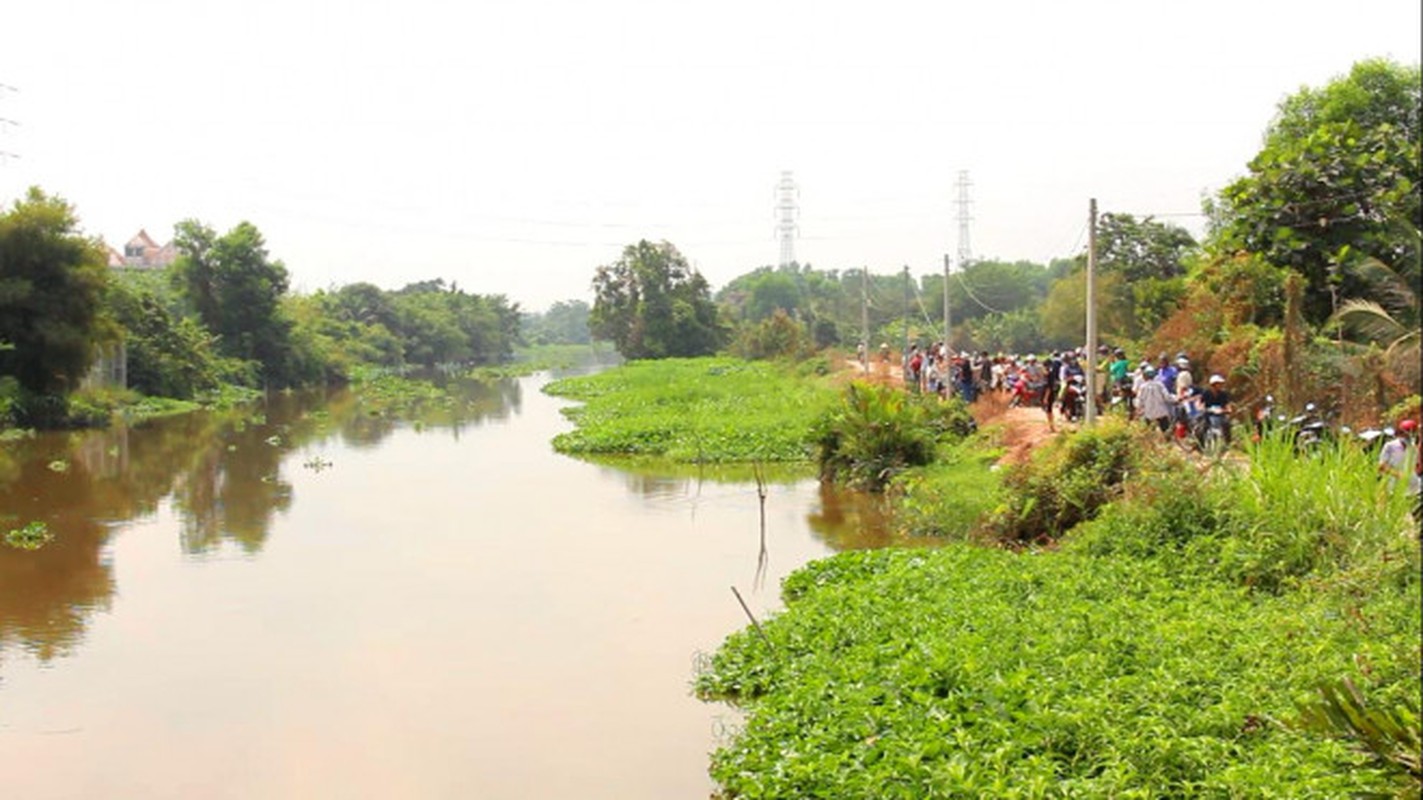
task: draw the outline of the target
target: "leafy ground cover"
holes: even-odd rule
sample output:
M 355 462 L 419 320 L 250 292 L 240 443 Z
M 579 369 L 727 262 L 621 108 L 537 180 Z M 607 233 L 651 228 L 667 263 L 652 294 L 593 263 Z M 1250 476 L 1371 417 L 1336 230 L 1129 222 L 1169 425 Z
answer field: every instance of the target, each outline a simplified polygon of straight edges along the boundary
M 543 387 L 546 393 L 582 401 L 564 411 L 577 428 L 554 438 L 554 449 L 567 454 L 619 454 L 664 457 L 676 461 L 700 463 L 748 461 L 774 462 L 807 460 L 811 425 L 834 400 L 835 393 L 821 376 L 799 374 L 772 362 L 753 362 L 727 358 L 640 360 L 598 374 L 558 380 Z
M 1241 459 L 1207 465 L 1188 461 L 1137 428 L 1106 422 L 1094 430 L 1067 434 L 994 479 L 968 444 L 941 451 L 939 463 L 906 472 L 890 490 L 910 524 L 970 542 L 1011 545 L 1012 551 L 956 542 L 937 550 L 844 553 L 808 566 L 785 581 L 786 611 L 762 625 L 774 650 L 750 630 L 731 635 L 695 684 L 700 697 L 735 701 L 747 710 L 746 728 L 713 755 L 712 775 L 735 798 L 1130 797 L 1278 797 L 1417 796 L 1420 610 L 1418 531 L 1405 498 L 1378 481 L 1370 453 L 1346 444 L 1300 459 L 1286 441 L 1266 440 Z
M 1268 596 L 1223 583 L 1183 584 L 1159 563 L 1058 553 L 1029 556 L 957 543 L 935 551 L 884 550 L 841 554 L 796 572 L 783 586 L 789 610 L 762 624 L 774 650 L 748 630 L 731 636 L 695 685 L 703 698 L 731 698 L 749 711 L 744 731 L 713 755 L 711 773 L 731 798 L 1109 797 L 1340 797 L 1399 789 L 1399 776 L 1338 738 L 1302 732 L 1289 726 L 1318 684 L 1368 665 L 1367 693 L 1395 696 L 1417 691 L 1418 585 L 1363 597 L 1349 615 L 1328 595 Z

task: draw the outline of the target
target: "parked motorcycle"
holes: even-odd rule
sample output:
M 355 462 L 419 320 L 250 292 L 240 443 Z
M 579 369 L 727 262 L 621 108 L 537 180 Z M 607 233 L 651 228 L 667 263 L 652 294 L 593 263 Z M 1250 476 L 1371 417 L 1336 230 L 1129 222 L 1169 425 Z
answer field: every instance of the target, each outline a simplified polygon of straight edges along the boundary
M 1120 409 L 1124 410 L 1129 420 L 1135 419 L 1134 396 L 1130 380 L 1115 383 L 1111 389 L 1111 396 L 1109 401 L 1111 409 Z
M 1288 425 L 1294 432 L 1293 436 L 1296 452 L 1303 454 L 1314 452 L 1328 440 L 1332 438 L 1332 432 L 1327 423 L 1320 414 L 1317 406 L 1312 402 L 1306 404 L 1303 413 L 1295 416 L 1288 421 Z

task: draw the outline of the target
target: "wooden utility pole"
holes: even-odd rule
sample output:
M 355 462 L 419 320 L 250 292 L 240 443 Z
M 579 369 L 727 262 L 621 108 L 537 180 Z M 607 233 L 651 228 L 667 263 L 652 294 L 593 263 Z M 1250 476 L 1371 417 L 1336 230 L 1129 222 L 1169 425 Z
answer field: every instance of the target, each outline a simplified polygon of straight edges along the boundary
M 868 297 L 868 270 L 866 266 L 862 270 L 862 340 L 864 344 L 864 358 L 863 369 L 867 376 L 870 369 L 869 365 L 871 358 L 871 344 L 869 336 Z
M 907 374 L 910 346 L 910 318 L 909 314 L 910 298 L 910 281 L 909 268 L 906 264 L 903 269 L 904 285 L 904 305 L 903 310 L 905 323 L 903 363 Z
M 946 355 L 950 350 L 951 320 L 949 283 L 951 271 L 950 257 L 945 253 L 944 258 L 944 289 L 943 293 L 944 311 L 944 336 L 943 341 L 944 351 Z
M 1085 401 L 1085 421 L 1088 426 L 1095 424 L 1096 414 L 1097 327 L 1095 301 L 1095 289 L 1097 210 L 1097 201 L 1092 197 L 1089 204 L 1088 250 L 1086 281 L 1086 344 L 1087 354 L 1086 379 L 1087 397 Z

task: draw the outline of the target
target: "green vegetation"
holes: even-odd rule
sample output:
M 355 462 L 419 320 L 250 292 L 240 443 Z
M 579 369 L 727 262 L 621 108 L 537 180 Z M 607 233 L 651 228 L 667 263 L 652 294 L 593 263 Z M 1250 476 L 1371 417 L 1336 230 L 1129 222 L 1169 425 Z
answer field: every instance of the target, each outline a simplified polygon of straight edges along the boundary
M 80 233 L 78 216 L 67 202 L 32 188 L 25 198 L 0 215 L 0 344 L 0 375 L 15 378 L 4 393 L 3 410 L 23 424 L 51 424 L 66 414 L 64 396 L 79 384 L 101 339 L 106 339 L 101 310 L 106 275 L 102 251 Z
M 613 342 L 620 354 L 629 359 L 687 357 L 713 354 L 722 346 L 725 336 L 706 280 L 673 245 L 665 241 L 656 244 L 643 240 L 626 247 L 618 262 L 597 268 L 593 281 L 596 298 L 588 319 L 592 332 L 597 338 Z
M 470 371 L 469 376 L 482 380 L 489 380 L 528 376 L 537 372 L 555 369 L 569 369 L 580 365 L 610 363 L 617 361 L 617 355 L 607 343 L 583 343 L 579 344 L 543 344 L 515 349 L 512 362 L 493 366 L 479 366 Z
M 592 340 L 589 320 L 591 309 L 588 303 L 580 300 L 554 302 L 544 313 L 527 313 L 522 316 L 521 325 L 524 340 L 533 346 L 589 344 Z
M 558 380 L 547 385 L 543 391 L 583 402 L 564 411 L 577 428 L 554 438 L 557 451 L 573 454 L 655 455 L 682 462 L 793 461 L 809 458 L 807 444 L 812 423 L 833 400 L 834 394 L 821 380 L 797 376 L 781 365 L 725 358 L 640 360 L 596 375 Z
M 980 535 L 983 520 L 1001 503 L 1002 492 L 1000 476 L 990 466 L 1002 453 L 976 435 L 955 445 L 940 447 L 937 461 L 921 468 L 910 469 L 893 481 L 887 491 L 896 502 L 895 521 L 900 533 L 911 536 L 932 536 L 955 540 L 972 540 Z
M 813 434 L 818 450 L 818 460 L 823 478 L 843 481 L 852 487 L 879 492 L 895 477 L 908 468 L 927 465 L 936 459 L 940 446 L 958 441 L 973 431 L 973 421 L 961 400 L 955 398 L 945 401 L 936 396 L 906 392 L 901 388 L 851 382 L 844 392 L 842 402 L 828 409 L 816 422 Z
M 782 586 L 788 609 L 762 624 L 774 651 L 749 630 L 730 636 L 695 686 L 704 699 L 730 699 L 749 713 L 744 731 L 713 756 L 712 772 L 730 798 L 830 798 L 1272 796 L 1350 796 L 1418 792 L 1416 761 L 1420 641 L 1419 542 L 1402 493 L 1384 490 L 1368 454 L 1347 443 L 1302 460 L 1282 441 L 1268 440 L 1251 452 L 1249 464 L 1223 463 L 1203 474 L 1154 436 L 1106 422 L 1097 430 L 1065 435 L 1006 476 L 1000 488 L 971 479 L 960 499 L 950 484 L 935 492 L 938 467 L 908 472 L 901 481 L 912 522 L 966 538 L 1014 543 L 1059 540 L 1057 549 L 1014 551 L 955 543 L 938 550 L 845 552 L 797 571 Z M 955 448 L 944 470 L 966 469 L 973 452 Z
M 53 540 L 54 536 L 45 523 L 40 521 L 32 521 L 19 528 L 13 529 L 6 532 L 4 540 L 7 545 L 14 548 L 28 550 L 38 550 Z
M 363 283 L 306 296 L 289 295 L 286 266 L 268 256 L 262 233 L 245 221 L 223 235 L 193 219 L 178 224 L 173 244 L 178 260 L 167 270 L 107 270 L 101 245 L 78 234 L 78 217 L 67 203 L 32 188 L 27 198 L 0 216 L 0 425 L 67 427 L 105 425 L 117 410 L 139 418 L 178 409 L 142 400 L 143 396 L 202 402 L 203 396 L 240 387 L 257 390 L 343 383 L 364 364 L 388 367 L 495 364 L 510 360 L 519 336 L 519 310 L 502 296 L 475 296 L 437 279 L 413 284 L 391 293 Z
M 1396 704 L 1417 695 L 1418 587 L 1362 597 L 1348 615 L 1328 595 L 1262 596 L 1225 584 L 1183 585 L 1159 563 L 1064 554 L 1027 556 L 958 544 L 936 551 L 880 551 L 845 553 L 802 569 L 783 586 L 789 610 L 762 625 L 775 648 L 774 654 L 748 630 L 731 636 L 696 685 L 702 697 L 732 697 L 750 714 L 743 733 L 713 756 L 712 773 L 732 798 L 1126 797 L 1203 796 L 1346 796 L 1399 789 L 1400 775 L 1332 737 L 1309 735 L 1284 727 L 1317 685 L 1368 664 L 1370 688 Z

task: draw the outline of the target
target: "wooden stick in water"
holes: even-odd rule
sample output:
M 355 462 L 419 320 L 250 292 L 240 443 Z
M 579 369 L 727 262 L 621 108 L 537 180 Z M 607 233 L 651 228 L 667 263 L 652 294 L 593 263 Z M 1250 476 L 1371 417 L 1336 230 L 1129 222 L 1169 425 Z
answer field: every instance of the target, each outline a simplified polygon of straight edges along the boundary
M 767 647 L 773 651 L 776 649 L 765 634 L 758 622 L 735 586 L 731 586 L 731 590 L 751 622 L 754 628 Z

